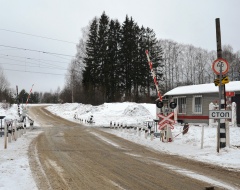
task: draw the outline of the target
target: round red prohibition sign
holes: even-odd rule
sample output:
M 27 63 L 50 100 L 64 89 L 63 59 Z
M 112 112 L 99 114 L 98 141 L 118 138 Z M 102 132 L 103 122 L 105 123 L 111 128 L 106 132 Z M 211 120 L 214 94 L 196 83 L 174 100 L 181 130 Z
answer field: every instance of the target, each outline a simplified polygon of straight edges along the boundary
M 229 70 L 229 64 L 226 60 L 222 58 L 219 58 L 213 62 L 212 67 L 213 71 L 218 75 L 220 75 L 220 68 L 222 68 L 222 75 L 226 74 Z

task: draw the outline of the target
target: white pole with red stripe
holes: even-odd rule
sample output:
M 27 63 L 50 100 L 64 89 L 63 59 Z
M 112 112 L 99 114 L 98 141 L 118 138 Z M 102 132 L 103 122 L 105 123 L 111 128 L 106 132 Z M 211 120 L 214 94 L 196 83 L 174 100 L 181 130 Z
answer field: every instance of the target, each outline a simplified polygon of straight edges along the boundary
M 145 51 L 147 57 L 149 66 L 151 71 L 154 82 L 155 85 L 157 90 L 158 96 L 160 101 L 162 101 L 162 99 L 161 92 L 160 92 L 157 80 L 156 75 L 153 69 L 153 65 L 149 57 L 148 50 Z
M 27 106 L 30 96 L 31 95 L 34 84 L 33 84 L 31 88 L 30 92 L 27 99 L 26 104 Z

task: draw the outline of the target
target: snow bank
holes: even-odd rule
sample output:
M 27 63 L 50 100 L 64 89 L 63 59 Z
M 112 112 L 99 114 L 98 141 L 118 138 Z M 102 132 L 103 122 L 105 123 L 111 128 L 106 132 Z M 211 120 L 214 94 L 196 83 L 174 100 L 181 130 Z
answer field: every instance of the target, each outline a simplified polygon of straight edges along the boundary
M 75 114 L 79 119 L 87 120 L 92 114 L 96 126 L 109 126 L 110 122 L 123 123 L 128 125 L 132 125 L 141 124 L 145 121 L 149 119 L 155 119 L 156 108 L 154 104 L 141 104 L 125 102 L 126 103 L 105 103 L 101 105 L 97 106 L 88 105 L 82 104 L 74 104 L 70 106 L 70 104 L 59 104 L 47 107 L 47 109 L 51 112 L 61 117 L 72 120 Z

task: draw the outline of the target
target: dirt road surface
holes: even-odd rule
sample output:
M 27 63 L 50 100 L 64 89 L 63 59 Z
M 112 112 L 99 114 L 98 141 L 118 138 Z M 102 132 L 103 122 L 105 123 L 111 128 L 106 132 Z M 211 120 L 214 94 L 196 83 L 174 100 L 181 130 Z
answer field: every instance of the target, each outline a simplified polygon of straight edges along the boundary
M 30 108 L 30 113 L 32 118 L 41 125 L 40 130 L 44 131 L 30 144 L 29 151 L 30 166 L 39 190 L 53 189 L 60 190 L 116 190 L 114 189 L 128 190 L 199 190 L 214 187 L 214 189 L 240 189 L 240 172 L 230 171 L 216 166 L 190 160 L 174 155 L 167 155 L 125 140 L 105 132 L 111 129 L 100 129 L 96 127 L 88 127 L 65 120 L 52 114 L 40 106 Z

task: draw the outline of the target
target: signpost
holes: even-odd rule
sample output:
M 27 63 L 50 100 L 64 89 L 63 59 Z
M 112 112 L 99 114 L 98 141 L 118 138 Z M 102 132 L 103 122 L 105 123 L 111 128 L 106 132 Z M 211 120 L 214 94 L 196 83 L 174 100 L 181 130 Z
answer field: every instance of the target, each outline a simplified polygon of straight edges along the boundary
M 222 58 L 221 38 L 220 22 L 220 18 L 216 18 L 216 32 L 217 52 L 217 57 L 218 59 L 213 62 L 212 67 L 213 71 L 217 74 L 217 77 L 219 81 L 219 91 L 219 112 L 224 113 L 221 111 L 225 110 L 225 86 L 226 85 L 222 83 L 223 74 L 224 75 L 228 72 L 229 68 L 229 65 L 227 61 Z M 217 152 L 219 152 L 219 148 L 223 148 L 226 147 L 226 128 L 225 119 L 223 118 L 219 118 L 219 120 L 217 132 Z M 220 115 L 221 117 L 220 113 L 218 113 L 218 117 Z
M 209 119 L 231 119 L 232 117 L 232 111 L 228 110 L 218 110 L 220 111 L 216 110 L 209 110 Z
M 226 97 L 231 97 L 235 96 L 235 92 L 226 92 Z
M 229 70 L 229 64 L 226 60 L 222 58 L 219 58 L 215 60 L 212 65 L 212 68 L 215 74 L 220 75 L 221 70 L 220 72 L 221 68 L 222 70 L 222 75 L 226 74 Z
M 159 130 L 162 130 L 165 126 L 166 128 L 168 124 L 169 125 L 172 127 L 170 128 L 173 128 L 173 124 L 175 123 L 173 119 L 170 118 L 174 116 L 174 114 L 172 111 L 169 115 L 165 116 L 161 114 L 158 114 L 158 117 L 163 119 L 159 122 Z

